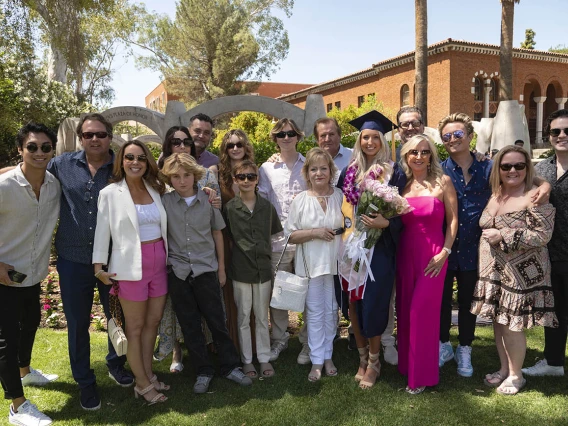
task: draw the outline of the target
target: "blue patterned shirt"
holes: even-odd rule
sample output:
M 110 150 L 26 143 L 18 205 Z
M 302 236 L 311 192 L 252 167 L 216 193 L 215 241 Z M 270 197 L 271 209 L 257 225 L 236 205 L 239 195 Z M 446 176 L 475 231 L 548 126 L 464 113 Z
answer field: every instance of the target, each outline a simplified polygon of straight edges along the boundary
M 462 169 L 449 157 L 441 164 L 445 174 L 451 178 L 457 194 L 458 202 L 458 230 L 448 262 L 448 270 L 470 271 L 478 269 L 478 251 L 481 234 L 481 229 L 479 225 L 479 219 L 491 195 L 491 189 L 489 178 L 493 163 L 489 160 L 478 162 L 472 153 L 473 161 L 469 169 L 470 179 L 466 186 Z
M 59 227 L 56 234 L 55 245 L 59 256 L 67 260 L 83 264 L 92 264 L 93 243 L 97 218 L 97 203 L 99 191 L 108 185 L 112 172 L 115 155 L 110 151 L 112 156 L 110 161 L 98 169 L 94 177 L 92 177 L 86 160 L 85 151 L 71 153 L 66 153 L 51 159 L 47 169 L 60 181 L 62 190 Z

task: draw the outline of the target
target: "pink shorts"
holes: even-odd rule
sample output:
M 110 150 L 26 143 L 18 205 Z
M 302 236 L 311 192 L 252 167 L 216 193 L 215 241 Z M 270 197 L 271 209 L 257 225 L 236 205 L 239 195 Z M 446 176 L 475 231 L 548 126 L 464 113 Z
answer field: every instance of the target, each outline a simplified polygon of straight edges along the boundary
M 155 242 L 141 245 L 142 253 L 142 279 L 138 281 L 118 281 L 119 292 L 118 297 L 130 301 L 145 301 L 151 298 L 156 298 L 166 295 L 168 291 L 167 277 L 166 254 L 163 240 Z

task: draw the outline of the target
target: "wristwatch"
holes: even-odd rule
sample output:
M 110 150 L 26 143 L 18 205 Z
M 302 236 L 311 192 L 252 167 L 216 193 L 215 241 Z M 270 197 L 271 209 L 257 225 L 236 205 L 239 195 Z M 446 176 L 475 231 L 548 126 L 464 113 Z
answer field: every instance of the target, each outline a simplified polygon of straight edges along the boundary
M 452 252 L 453 251 L 449 248 L 445 247 L 443 247 L 443 250 L 447 252 L 447 253 L 449 256 Z

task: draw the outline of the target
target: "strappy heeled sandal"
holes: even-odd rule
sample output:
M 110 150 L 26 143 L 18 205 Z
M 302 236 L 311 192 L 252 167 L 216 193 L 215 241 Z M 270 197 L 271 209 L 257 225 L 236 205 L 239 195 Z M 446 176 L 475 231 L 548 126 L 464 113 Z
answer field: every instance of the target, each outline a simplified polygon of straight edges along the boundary
M 165 395 L 161 393 L 157 393 L 152 399 L 148 400 L 145 396 L 146 394 L 155 389 L 153 382 L 149 386 L 142 390 L 140 390 L 136 385 L 134 388 L 134 392 L 136 400 L 140 395 L 144 399 L 149 406 L 153 405 L 157 403 L 164 403 L 168 399 Z
M 367 371 L 368 371 L 369 367 L 377 373 L 373 382 L 362 380 L 360 381 L 359 386 L 362 389 L 368 389 L 372 387 L 380 376 L 381 369 L 381 365 L 379 359 L 379 352 L 373 354 L 369 352 Z
M 369 358 L 369 351 L 367 347 L 363 348 L 357 348 L 359 353 L 360 360 L 360 364 L 359 367 L 364 369 L 366 370 L 368 364 Z M 355 381 L 360 382 L 363 378 L 365 376 L 356 373 L 355 377 Z
M 170 386 L 165 384 L 166 383 L 158 381 L 157 375 L 154 374 L 152 378 L 149 379 L 157 391 L 166 391 L 170 389 Z

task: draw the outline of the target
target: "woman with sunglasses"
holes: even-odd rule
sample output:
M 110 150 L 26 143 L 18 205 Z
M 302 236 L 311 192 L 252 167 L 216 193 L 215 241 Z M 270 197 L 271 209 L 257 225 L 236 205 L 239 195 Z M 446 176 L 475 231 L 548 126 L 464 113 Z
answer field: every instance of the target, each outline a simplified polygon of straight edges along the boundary
M 114 162 L 112 183 L 99 192 L 98 211 L 93 250 L 93 260 L 95 276 L 106 285 L 111 285 L 115 279 L 118 283 L 118 296 L 124 313 L 128 343 L 127 358 L 136 380 L 135 397 L 142 396 L 150 405 L 168 400 L 160 391 L 169 390 L 168 386 L 158 380 L 152 369 L 152 355 L 156 341 L 157 329 L 161 319 L 168 289 L 166 264 L 167 254 L 167 217 L 160 198 L 165 190 L 164 184 L 158 179 L 158 168 L 148 148 L 142 142 L 135 140 L 126 143 L 121 147 Z M 112 250 L 109 260 L 109 250 L 112 239 Z M 103 265 L 108 265 L 108 271 L 103 270 Z
M 180 343 L 183 339 L 183 334 L 180 326 L 178 322 L 169 297 L 167 297 L 164 314 L 158 330 L 159 338 L 158 346 L 154 354 L 154 359 L 161 361 L 171 353 L 173 352 L 172 362 L 170 368 L 170 373 L 182 373 L 184 366 L 182 362 L 183 355 Z M 158 168 L 161 170 L 166 159 L 171 155 L 175 153 L 186 153 L 191 155 L 195 160 L 196 154 L 196 149 L 188 128 L 184 126 L 174 126 L 167 130 L 162 149 L 162 154 L 158 161 Z M 209 199 L 213 206 L 219 208 L 221 207 L 221 200 L 219 196 L 220 190 L 215 174 L 211 169 L 206 169 L 205 175 L 198 183 L 198 189 L 206 191 L 209 195 Z M 208 344 L 212 342 L 212 337 L 204 322 L 203 323 Z M 165 191 L 169 192 L 173 189 L 167 186 Z
M 500 362 L 500 370 L 485 376 L 484 383 L 504 395 L 515 395 L 527 384 L 521 370 L 526 352 L 526 338 L 522 329 L 536 326 L 557 327 L 558 322 L 554 310 L 554 301 L 550 276 L 551 268 L 547 246 L 553 232 L 555 209 L 551 204 L 535 205 L 529 191 L 533 188 L 535 172 L 529 154 L 522 148 L 510 145 L 501 149 L 495 158 L 490 177 L 492 195 L 480 218 L 480 225 L 483 231 L 479 247 L 479 279 L 475 288 L 471 313 L 490 318 L 493 322 L 495 339 Z
M 426 386 L 433 386 L 439 383 L 438 356 L 439 352 L 440 311 L 448 258 L 457 232 L 457 198 L 455 189 L 449 177 L 444 174 L 433 142 L 426 134 L 414 136 L 405 143 L 401 150 L 401 166 L 407 177 L 407 183 L 402 193 L 414 210 L 402 217 L 403 228 L 397 255 L 396 299 L 398 352 L 399 356 L 398 368 L 400 373 L 408 377 L 408 384 L 406 391 L 412 394 L 418 394 L 424 391 Z M 447 229 L 444 235 L 444 223 Z

